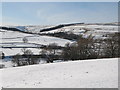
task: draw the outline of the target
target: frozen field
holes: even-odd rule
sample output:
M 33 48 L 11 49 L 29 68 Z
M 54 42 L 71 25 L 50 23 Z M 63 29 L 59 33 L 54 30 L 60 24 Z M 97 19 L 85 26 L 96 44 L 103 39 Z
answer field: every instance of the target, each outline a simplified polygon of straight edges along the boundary
M 33 50 L 31 51 L 35 54 L 39 54 L 40 50 L 40 49 L 37 48 L 42 46 L 40 45 L 48 45 L 54 43 L 55 43 L 59 46 L 63 46 L 67 43 L 72 43 L 72 41 L 68 40 L 55 37 L 46 36 L 42 36 L 34 34 L 29 34 L 13 31 L 11 31 L 1 30 L 0 35 L 1 36 L 0 39 L 0 47 L 7 47 L 9 48 L 4 48 L 0 49 L 5 53 L 6 56 L 18 54 L 17 53 L 23 54 L 22 53 L 21 49 L 24 47 L 29 48 L 27 49 Z M 28 41 L 27 43 L 23 43 L 23 38 L 26 37 Z M 15 47 L 16 48 L 11 48 L 11 47 Z
M 3 31 L 5 32 L 0 32 L 1 36 L 3 37 L 1 38 L 0 39 L 2 42 L 2 43 L 6 44 L 5 43 L 9 44 L 7 43 L 12 43 L 14 46 L 14 43 L 19 43 L 20 45 L 23 41 L 23 39 L 25 36 L 28 40 L 28 43 L 34 44 L 47 45 L 51 43 L 56 43 L 60 46 L 64 46 L 67 42 L 71 43 L 71 41 L 64 39 L 54 37 L 46 36 L 42 36 L 34 34 L 29 34 L 13 31 Z M 24 42 L 23 45 L 25 45 Z M 16 44 L 15 44 L 16 46 L 18 45 Z
M 7 88 L 21 88 L 19 87 L 26 88 L 117 88 L 118 86 L 118 58 L 114 58 L 112 59 L 103 59 L 84 61 L 73 61 L 57 63 L 45 64 L 40 65 L 42 64 L 28 66 L 8 68 L 2 69 L 0 71 L 0 75 L 2 72 L 2 79 L 0 80 L 1 84 L 2 87 Z

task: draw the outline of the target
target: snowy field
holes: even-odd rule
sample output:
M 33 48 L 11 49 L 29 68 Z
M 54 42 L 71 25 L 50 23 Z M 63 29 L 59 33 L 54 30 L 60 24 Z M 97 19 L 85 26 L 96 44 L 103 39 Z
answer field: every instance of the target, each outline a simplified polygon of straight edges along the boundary
M 2 48 L 2 50 L 5 54 L 6 56 L 10 56 L 15 55 L 19 53 L 19 54 L 23 54 L 22 49 L 23 48 Z M 34 48 L 26 48 L 30 50 L 35 54 L 39 54 L 41 50 L 42 49 Z
M 64 62 L 58 63 L 44 64 L 40 65 L 42 64 L 27 66 L 19 67 L 5 68 L 0 70 L 0 75 L 2 72 L 2 78 L 0 81 L 2 85 L 1 86 L 5 88 L 44 88 L 117 88 L 118 86 L 118 58 L 115 58 L 111 59 L 100 59 L 96 60 L 74 61 Z
M 20 47 L 18 48 L 2 48 L 0 51 L 2 50 L 5 54 L 7 56 L 9 56 L 14 55 L 18 53 L 23 54 L 21 50 L 23 48 L 21 47 L 26 47 L 31 50 L 33 50 L 31 51 L 35 54 L 39 54 L 39 53 L 41 50 L 37 48 L 42 46 L 40 45 L 48 45 L 54 43 L 55 43 L 59 46 L 63 46 L 67 43 L 72 43 L 72 41 L 66 39 L 56 38 L 58 37 L 43 36 L 38 35 L 34 34 L 28 34 L 15 31 L 0 30 L 1 31 L 0 34 L 1 38 L 0 36 L 0 47 Z M 24 43 L 23 40 L 24 37 L 26 37 L 28 41 L 27 43 Z
M 25 36 L 28 40 L 29 45 L 31 43 L 32 44 L 49 45 L 51 43 L 56 43 L 60 46 L 64 46 L 67 42 L 71 43 L 71 41 L 64 39 L 54 37 L 46 36 L 42 36 L 34 34 L 29 34 L 13 31 L 3 31 L 5 32 L 0 32 L 0 33 L 2 37 L 1 39 L 0 37 L 0 39 L 4 45 L 7 44 L 12 43 L 14 46 L 14 43 L 19 43 L 20 45 L 23 41 L 23 39 Z M 24 46 L 25 46 L 25 43 L 21 44 Z M 16 46 L 19 44 L 15 44 Z M 27 45 L 28 47 L 28 44 L 26 44 Z

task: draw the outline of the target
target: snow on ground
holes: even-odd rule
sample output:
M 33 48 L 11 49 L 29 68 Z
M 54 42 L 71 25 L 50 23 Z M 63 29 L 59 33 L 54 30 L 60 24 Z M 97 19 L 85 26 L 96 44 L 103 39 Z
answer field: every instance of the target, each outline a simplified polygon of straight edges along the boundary
M 11 43 L 20 42 L 24 42 L 22 40 L 25 36 L 28 40 L 28 43 L 34 43 L 43 45 L 47 45 L 51 43 L 56 43 L 60 46 L 64 46 L 65 44 L 69 42 L 70 43 L 72 42 L 69 40 L 59 38 L 47 36 L 42 36 L 34 34 L 29 34 L 13 31 L 6 31 L 4 32 L 0 32 L 1 35 L 2 33 L 2 38 L 1 37 L 0 40 L 2 39 L 2 44 L 3 43 Z
M 0 63 L 1 65 L 5 65 L 5 68 L 8 68 L 13 67 L 14 63 L 11 62 L 13 61 L 4 61 L 6 60 L 2 61 L 0 58 Z
M 13 31 L 0 30 L 1 32 L 0 31 L 0 36 L 3 36 L 1 37 L 0 37 L 0 41 L 3 41 L 1 42 L 0 43 L 0 47 L 4 46 L 5 47 L 20 47 L 18 48 L 2 48 L 3 54 L 4 52 L 6 56 L 18 54 L 16 53 L 20 53 L 21 55 L 22 51 L 21 53 L 21 48 L 26 47 L 28 47 L 28 49 L 30 48 L 33 52 L 35 54 L 39 54 L 40 50 L 38 49 L 37 48 L 38 47 L 42 45 L 48 45 L 54 43 L 55 43 L 59 46 L 63 46 L 67 43 L 72 43 L 72 41 L 68 40 L 55 37 L 46 36 L 42 36 L 34 34 L 28 34 L 19 32 Z M 25 36 L 28 40 L 28 43 L 23 43 L 23 39 Z M 32 47 L 37 47 L 35 48 Z
M 47 28 L 54 27 L 53 25 L 34 25 L 36 26 L 32 25 L 34 26 L 26 26 L 26 30 L 30 32 L 37 33 L 38 33 L 43 29 Z
M 65 44 L 69 42 L 69 43 L 73 43 L 69 40 L 54 37 L 46 36 L 42 36 L 34 34 L 30 34 L 22 33 L 14 31 L 12 31 L 0 30 L 1 32 L 0 31 L 0 36 L 2 36 L 2 37 L 1 39 L 0 37 L 0 42 L 1 40 L 2 39 L 2 44 L 1 42 L 0 45 L 1 46 L 6 46 L 11 47 L 9 46 L 24 47 L 28 46 L 31 47 L 37 47 L 37 46 L 38 44 L 43 45 L 47 45 L 51 43 L 56 43 L 60 46 L 64 46 Z M 73 26 L 63 27 L 63 28 L 50 31 L 46 32 L 41 32 L 44 33 L 49 33 L 64 32 L 71 33 L 71 32 L 75 34 L 80 34 L 84 36 L 85 37 L 86 37 L 91 34 L 91 35 L 95 36 L 96 39 L 102 37 L 104 39 L 107 33 L 108 34 L 118 32 L 118 26 L 114 26 L 110 25 L 112 26 L 104 25 L 79 25 L 77 26 Z M 37 29 L 39 32 L 38 27 L 39 29 L 41 27 L 38 26 L 18 26 L 15 28 L 27 28 L 28 31 L 31 30 L 35 32 L 36 32 Z M 23 43 L 22 39 L 24 38 L 22 37 L 26 37 L 28 40 L 28 44 Z M 46 26 L 44 26 L 42 27 L 41 28 L 48 27 Z M 37 45 L 35 45 L 36 43 Z
M 108 34 L 118 32 L 118 26 L 114 26 L 110 25 L 112 26 L 108 25 L 77 25 L 75 26 L 69 26 L 54 30 L 45 32 L 40 32 L 43 33 L 53 33 L 62 32 L 73 33 L 79 35 L 81 34 L 82 35 L 86 37 L 87 36 L 91 34 L 92 35 L 96 37 L 94 38 L 102 38 L 102 36 Z
M 54 25 L 29 25 L 23 26 L 25 25 L 20 26 L 12 25 L 14 26 L 8 25 L 4 25 L 6 26 L 2 25 L 5 27 L 12 28 L 16 28 L 20 30 L 21 31 L 26 31 L 38 33 L 40 32 L 40 30 L 47 28 L 54 27 Z
M 23 54 L 22 49 L 23 48 L 2 48 L 2 52 L 4 52 L 5 56 L 10 56 L 15 55 L 19 53 L 19 54 Z M 32 51 L 34 55 L 35 54 L 39 54 L 39 53 L 41 50 L 42 49 L 34 48 L 26 48 Z
M 30 36 L 31 34 L 22 33 L 20 32 L 12 31 L 2 30 L 2 32 L 1 32 L 0 33 L 1 34 L 3 39 L 11 39 L 12 37 L 12 39 L 16 38 L 27 37 L 25 36 Z M 0 28 L 0 32 L 1 30 Z
M 110 59 L 104 59 L 92 60 L 76 61 L 62 62 L 58 63 L 44 64 L 35 65 L 19 67 L 5 68 L 0 70 L 0 75 L 2 72 L 2 80 L 0 80 L 2 83 L 1 87 L 2 86 L 5 88 L 44 88 L 118 88 L 118 58 L 114 58 Z

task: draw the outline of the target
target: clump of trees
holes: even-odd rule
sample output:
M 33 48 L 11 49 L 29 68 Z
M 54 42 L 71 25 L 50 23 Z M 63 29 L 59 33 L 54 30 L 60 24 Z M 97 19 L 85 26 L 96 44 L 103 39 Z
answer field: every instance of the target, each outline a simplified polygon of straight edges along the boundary
M 14 56 L 13 57 L 12 62 L 15 63 L 15 66 L 21 66 L 20 58 L 21 60 L 21 55 L 19 53 Z
M 120 39 L 119 41 L 120 37 L 120 33 L 116 33 L 114 34 L 109 34 L 109 37 L 111 38 L 109 38 L 104 41 L 105 43 L 104 52 L 104 56 L 110 58 L 120 57 Z
M 2 52 L 0 52 L 0 59 L 4 59 L 5 58 L 5 54 Z
M 61 49 L 62 49 L 62 47 L 57 45 L 56 43 L 52 43 L 50 44 L 46 47 L 43 49 L 42 50 L 40 53 L 40 54 L 42 58 L 46 58 L 47 63 L 53 63 L 54 60 L 59 60 L 61 56 L 62 55 L 58 55 L 57 51 Z
M 17 54 L 14 56 L 13 57 L 12 62 L 16 64 L 16 66 L 22 66 L 27 65 L 31 65 L 39 63 L 39 56 L 34 55 L 32 51 L 29 49 L 24 48 L 20 50 L 24 53 L 22 55 L 18 54 Z
M 64 49 L 63 48 L 63 53 L 62 53 L 64 61 L 65 60 L 79 60 L 80 59 L 81 60 L 93 58 L 97 58 L 97 56 L 94 49 L 93 50 L 94 45 L 94 41 L 92 37 L 90 36 L 87 38 L 85 38 L 81 37 L 77 42 L 73 44 L 68 44 L 70 43 L 66 44 L 66 45 Z
M 37 64 L 39 60 L 39 56 L 35 56 L 31 50 L 29 49 L 24 48 L 20 50 L 24 53 L 22 55 L 18 54 L 14 55 L 13 58 L 12 62 L 16 64 L 16 66 L 21 66 L 28 65 Z M 23 43 L 28 43 L 28 40 L 25 36 L 23 39 Z
M 77 35 L 71 32 L 72 33 L 62 32 L 59 32 L 55 33 L 51 33 L 41 34 L 43 35 L 52 36 L 61 38 L 70 40 L 74 40 L 75 41 L 79 39 L 80 37 L 80 35 Z
M 120 39 L 120 33 L 114 33 L 116 34 L 111 34 L 110 33 L 109 38 L 102 40 L 99 39 L 95 40 L 91 35 L 89 37 L 85 38 L 81 37 L 77 42 L 73 44 L 69 44 L 69 43 L 65 45 L 65 49 L 64 47 L 62 54 L 63 58 L 63 60 L 67 61 L 65 60 L 80 60 L 91 59 L 106 58 L 111 58 L 120 57 L 120 42 L 119 37 Z

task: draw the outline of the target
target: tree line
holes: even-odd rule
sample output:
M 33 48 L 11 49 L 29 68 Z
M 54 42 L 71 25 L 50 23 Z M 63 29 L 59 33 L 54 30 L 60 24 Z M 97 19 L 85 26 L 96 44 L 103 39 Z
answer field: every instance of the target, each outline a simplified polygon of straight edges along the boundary
M 18 54 L 14 55 L 12 61 L 12 62 L 16 64 L 16 66 L 30 65 L 34 64 L 38 64 L 43 57 L 45 61 L 46 59 L 46 63 L 52 63 L 56 60 L 68 61 L 71 60 L 86 60 L 91 59 L 108 58 L 113 58 L 120 57 L 120 42 L 119 37 L 120 39 L 120 33 L 116 33 L 114 34 L 109 34 L 107 38 L 105 39 L 93 39 L 95 38 L 91 36 L 93 35 L 87 36 L 89 37 L 84 38 L 81 36 L 79 36 L 79 38 L 76 42 L 71 44 L 69 43 L 66 44 L 65 47 L 61 47 L 59 46 L 55 43 L 49 44 L 49 45 L 45 47 L 40 50 L 39 55 L 35 55 L 32 51 L 32 50 L 25 48 L 24 48 L 20 50 L 24 53 L 22 55 Z M 23 38 L 23 42 L 26 43 L 28 42 L 27 38 Z

